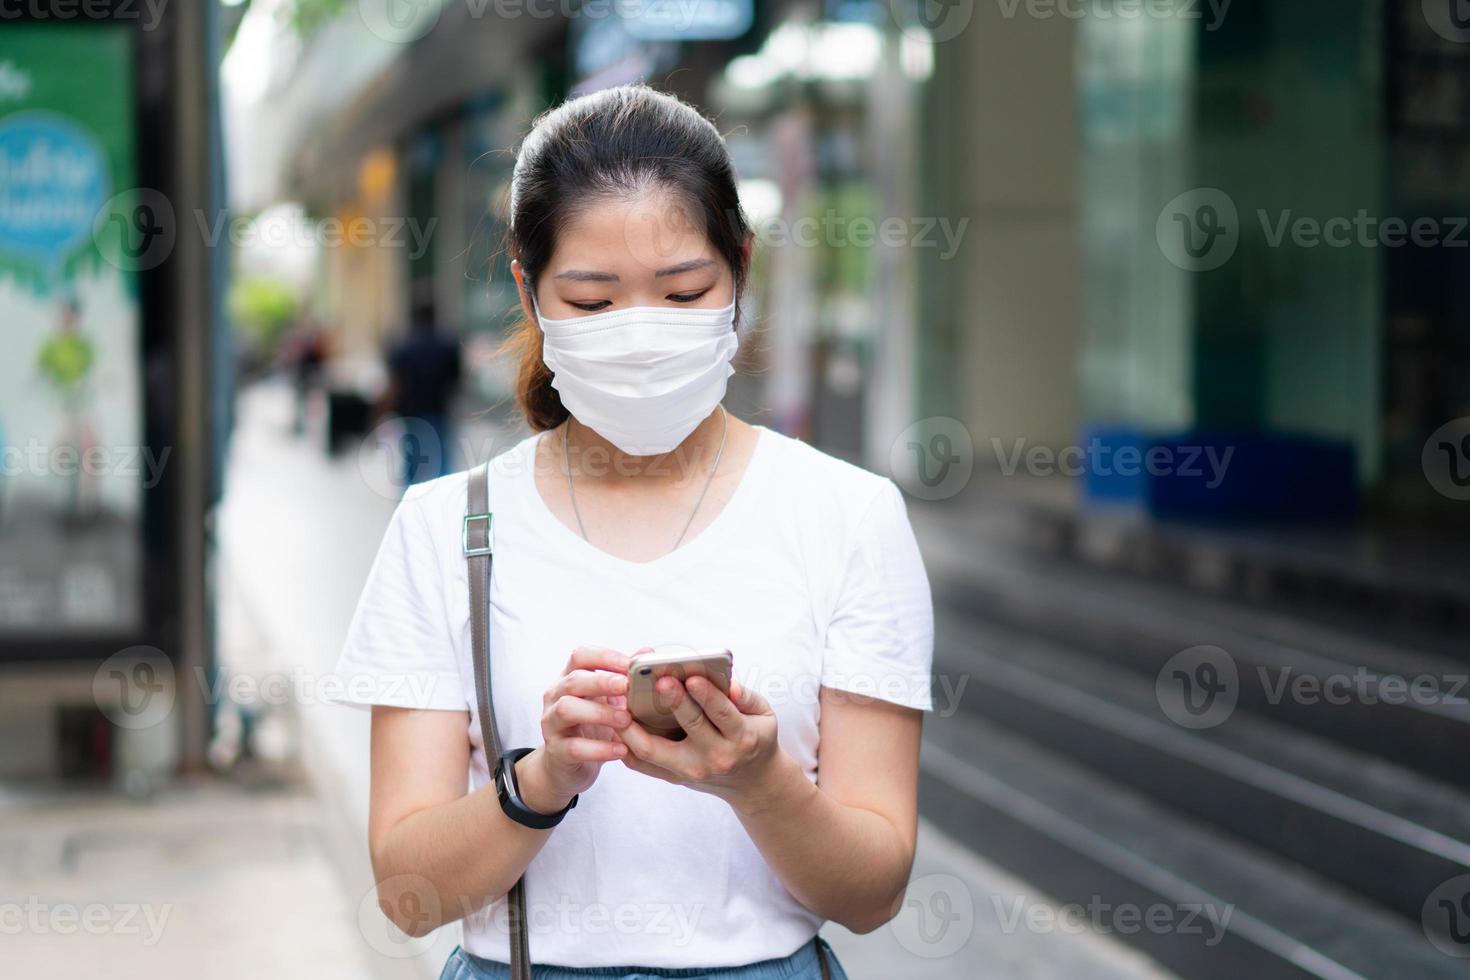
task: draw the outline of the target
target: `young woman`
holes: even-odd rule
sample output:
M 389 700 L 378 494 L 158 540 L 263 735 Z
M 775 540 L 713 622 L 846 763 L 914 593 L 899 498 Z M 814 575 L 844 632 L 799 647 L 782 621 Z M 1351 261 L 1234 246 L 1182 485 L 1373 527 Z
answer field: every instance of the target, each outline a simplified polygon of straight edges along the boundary
M 720 133 L 688 104 L 638 85 L 574 99 L 540 118 L 522 145 L 513 176 L 509 245 L 527 319 L 518 332 L 520 405 L 533 433 L 490 462 L 494 560 L 490 596 L 493 709 L 505 747 L 530 749 L 509 767 L 525 809 L 562 819 L 540 830 L 498 799 L 478 727 L 466 566 L 461 547 L 468 477 L 462 472 L 410 488 L 393 517 L 359 604 L 338 672 L 350 701 L 372 705 L 370 851 L 384 913 L 416 936 L 462 918 L 464 939 L 443 970 L 444 978 L 509 977 L 506 893 L 524 873 L 531 957 L 538 978 L 705 976 L 733 980 L 819 977 L 818 944 L 836 980 L 846 976 L 817 931 L 826 919 L 868 933 L 898 912 L 915 849 L 918 752 L 923 712 L 931 709 L 932 611 L 929 586 L 896 484 L 724 410 L 752 241 Z M 687 737 L 656 737 L 628 716 L 628 655 L 665 642 L 734 652 L 730 696 L 695 678 L 659 682 Z

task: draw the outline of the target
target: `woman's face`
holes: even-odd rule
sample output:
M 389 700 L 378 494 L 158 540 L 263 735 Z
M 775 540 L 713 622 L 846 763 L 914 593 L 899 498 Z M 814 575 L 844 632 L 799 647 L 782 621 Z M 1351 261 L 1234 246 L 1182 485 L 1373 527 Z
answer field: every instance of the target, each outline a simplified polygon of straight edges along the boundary
M 695 217 L 672 195 L 658 190 L 632 199 L 605 198 L 573 215 L 560 230 L 555 251 L 537 283 L 536 302 L 546 319 L 570 318 L 632 307 L 723 308 L 732 302 L 734 289 L 733 274 L 727 262 L 715 249 Z M 516 266 L 516 279 L 521 282 L 521 270 Z M 527 315 L 535 318 L 527 303 Z

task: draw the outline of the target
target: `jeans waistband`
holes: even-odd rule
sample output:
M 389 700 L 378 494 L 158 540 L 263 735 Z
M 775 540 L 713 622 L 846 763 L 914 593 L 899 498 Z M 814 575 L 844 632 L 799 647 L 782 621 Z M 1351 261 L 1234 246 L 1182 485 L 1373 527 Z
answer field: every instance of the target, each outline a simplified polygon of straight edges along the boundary
M 546 966 L 535 965 L 535 980 L 648 980 L 664 980 L 668 978 L 707 978 L 711 980 L 791 980 L 798 977 L 819 976 L 816 942 L 822 942 L 819 938 L 805 943 L 789 956 L 764 960 L 745 965 L 725 967 L 665 968 L 630 966 L 587 967 Z M 461 948 L 455 951 L 473 971 L 476 980 L 502 980 L 509 977 L 509 968 L 507 964 L 478 957 Z

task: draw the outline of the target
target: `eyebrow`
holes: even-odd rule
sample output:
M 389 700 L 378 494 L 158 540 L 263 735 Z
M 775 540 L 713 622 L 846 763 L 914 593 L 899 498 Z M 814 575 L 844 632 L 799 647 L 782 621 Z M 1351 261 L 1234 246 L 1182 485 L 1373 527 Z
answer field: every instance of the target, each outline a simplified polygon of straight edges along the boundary
M 580 270 L 568 270 L 557 274 L 553 278 L 577 281 L 598 282 L 619 282 L 619 277 L 615 274 L 610 273 Z
M 659 270 L 655 274 L 655 278 L 667 277 L 716 265 L 710 258 L 698 258 Z
M 619 282 L 621 277 L 612 273 L 583 270 L 567 270 L 557 274 L 552 278 L 584 282 Z M 664 278 L 715 265 L 713 260 L 706 258 L 698 258 L 674 265 L 655 272 L 655 278 Z

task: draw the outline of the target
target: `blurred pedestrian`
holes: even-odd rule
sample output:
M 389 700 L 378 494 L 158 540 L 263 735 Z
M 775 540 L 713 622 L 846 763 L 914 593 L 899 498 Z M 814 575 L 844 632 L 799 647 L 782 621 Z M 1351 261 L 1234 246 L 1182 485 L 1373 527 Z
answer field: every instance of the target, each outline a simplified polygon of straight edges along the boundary
M 387 407 L 405 421 L 400 443 L 404 461 L 403 483 L 410 485 L 445 475 L 453 471 L 452 434 L 448 411 L 462 374 L 462 359 L 458 342 L 442 335 L 437 328 L 432 305 L 426 302 L 415 303 L 411 324 L 405 336 L 391 347 L 387 357 L 389 376 Z
M 308 399 L 312 390 L 318 386 L 321 380 L 327 356 L 327 343 L 325 334 L 312 320 L 305 320 L 296 329 L 287 344 L 287 356 L 291 372 L 295 397 L 295 412 L 292 429 L 298 435 L 305 432 Z

